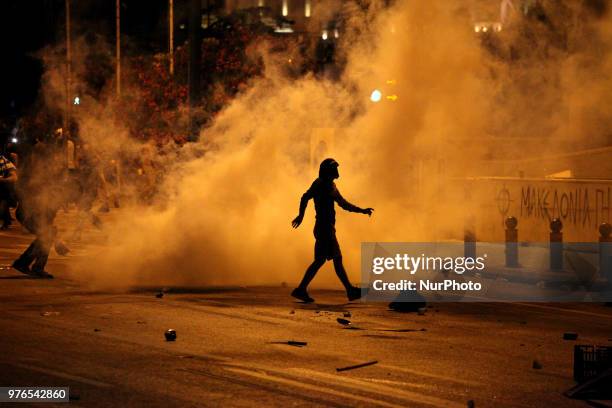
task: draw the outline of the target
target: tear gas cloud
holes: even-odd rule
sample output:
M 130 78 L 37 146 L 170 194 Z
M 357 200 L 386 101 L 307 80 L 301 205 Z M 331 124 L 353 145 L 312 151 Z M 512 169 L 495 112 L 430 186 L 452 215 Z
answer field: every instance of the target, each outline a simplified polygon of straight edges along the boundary
M 458 182 L 452 178 L 470 175 L 495 175 L 495 167 L 483 161 L 500 155 L 527 154 L 525 140 L 529 137 L 533 145 L 560 148 L 609 139 L 611 81 L 609 77 L 611 34 L 609 14 L 596 15 L 580 2 L 542 2 L 548 21 L 522 19 L 517 6 L 513 18 L 494 41 L 485 44 L 473 33 L 469 2 L 427 1 L 399 1 L 387 9 L 374 0 L 366 7 L 348 2 L 341 8 L 345 26 L 338 53 L 347 65 L 339 80 L 310 75 L 297 79 L 288 78 L 279 67 L 276 54 L 268 53 L 260 43 L 256 50 L 265 60 L 265 76 L 256 80 L 218 115 L 213 124 L 201 132 L 200 141 L 160 159 L 167 163 L 154 206 L 129 206 L 116 213 L 105 227 L 108 239 L 104 249 L 73 265 L 73 275 L 99 285 L 116 286 L 159 284 L 277 284 L 282 281 L 297 282 L 312 258 L 314 213 L 311 202 L 302 227 L 293 231 L 289 222 L 297 214 L 299 198 L 316 176 L 316 161 L 331 155 L 340 162 L 338 188 L 350 202 L 377 210 L 372 217 L 337 212 L 337 232 L 351 280 L 358 281 L 361 241 L 425 241 L 460 237 L 464 211 L 462 199 L 451 199 L 443 193 Z M 110 98 L 108 103 L 88 101 L 79 116 L 82 137 L 108 154 L 143 148 L 129 137 Z M 44 91 L 61 93 L 61 72 L 49 64 Z M 317 135 L 333 135 L 323 156 L 311 158 Z M 336 287 L 336 277 L 327 265 L 313 284 Z M 384 99 L 377 104 L 368 101 L 373 89 L 382 89 Z

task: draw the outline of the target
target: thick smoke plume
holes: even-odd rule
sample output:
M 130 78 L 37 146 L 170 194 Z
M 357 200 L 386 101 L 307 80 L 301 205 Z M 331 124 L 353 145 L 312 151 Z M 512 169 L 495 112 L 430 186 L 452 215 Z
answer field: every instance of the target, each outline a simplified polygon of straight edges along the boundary
M 315 178 L 317 161 L 331 155 L 340 162 L 338 187 L 347 200 L 376 210 L 372 218 L 338 211 L 337 232 L 351 280 L 359 281 L 360 241 L 420 241 L 460 238 L 465 211 L 459 178 L 471 175 L 496 175 L 494 159 L 526 153 L 527 146 L 555 145 L 554 149 L 592 141 L 609 142 L 610 73 L 612 36 L 609 14 L 580 2 L 541 2 L 541 16 L 525 17 L 517 3 L 503 32 L 488 40 L 474 34 L 470 2 L 428 1 L 400 1 L 387 9 L 377 2 L 347 3 L 342 10 L 345 26 L 337 53 L 346 65 L 340 80 L 309 75 L 297 80 L 285 77 L 276 56 L 259 46 L 266 73 L 222 111 L 212 126 L 202 131 L 199 142 L 178 153 L 164 154 L 164 179 L 156 197 L 158 205 L 125 207 L 105 230 L 109 237 L 104 249 L 73 268 L 73 275 L 103 285 L 198 284 L 274 284 L 297 281 L 312 257 L 314 213 L 312 202 L 302 227 L 292 231 L 290 221 L 297 214 L 299 198 Z M 97 106 L 80 117 L 83 134 L 105 152 L 142 148 L 130 140 L 111 103 Z M 324 267 L 314 284 L 336 286 L 334 273 Z M 380 89 L 384 96 L 380 103 L 369 102 L 372 90 Z M 317 150 L 319 135 L 326 135 L 327 151 Z

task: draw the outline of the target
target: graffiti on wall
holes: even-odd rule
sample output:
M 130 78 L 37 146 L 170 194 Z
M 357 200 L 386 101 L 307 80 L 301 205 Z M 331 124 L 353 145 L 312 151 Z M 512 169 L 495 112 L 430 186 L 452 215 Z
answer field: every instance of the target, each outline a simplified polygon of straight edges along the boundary
M 521 217 L 530 218 L 539 218 L 549 221 L 555 218 L 560 218 L 563 222 L 583 227 L 594 227 L 603 222 L 611 222 L 612 187 L 600 185 L 596 186 L 585 184 L 578 186 L 569 185 L 557 187 L 549 184 L 526 184 L 520 185 L 520 196 L 518 196 L 519 185 L 511 190 L 505 185 L 498 189 L 496 197 L 498 211 L 504 216 L 508 215 L 510 208 L 517 204 L 521 207 L 517 209 Z

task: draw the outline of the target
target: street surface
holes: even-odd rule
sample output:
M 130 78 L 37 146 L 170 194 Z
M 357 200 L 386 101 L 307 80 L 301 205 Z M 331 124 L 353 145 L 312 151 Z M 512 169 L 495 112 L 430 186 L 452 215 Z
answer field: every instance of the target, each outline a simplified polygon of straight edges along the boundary
M 432 304 L 424 315 L 391 312 L 383 303 L 347 303 L 342 291 L 311 291 L 318 303 L 309 305 L 292 301 L 289 287 L 169 288 L 162 298 L 155 297 L 160 287 L 143 287 L 120 293 L 93 292 L 64 273 L 68 259 L 53 252 L 47 269 L 57 277 L 53 280 L 32 279 L 9 268 L 13 259 L 29 244 L 31 238 L 17 224 L 0 234 L 0 386 L 70 386 L 71 406 L 166 407 L 207 406 L 242 407 L 262 406 L 401 407 L 466 407 L 471 399 L 476 407 L 583 407 L 587 403 L 566 398 L 561 394 L 572 386 L 572 356 L 574 344 L 612 345 L 612 309 L 599 304 L 449 303 Z M 372 361 L 378 364 L 340 372 L 335 369 Z M 165 341 L 164 332 L 171 328 L 177 330 L 176 342 Z M 566 331 L 578 332 L 578 341 L 566 341 L 561 338 Z M 352 321 L 350 327 L 338 324 L 337 317 Z M 87 248 L 75 244 L 73 252 L 78 254 Z M 288 341 L 307 342 L 305 346 L 288 345 Z M 543 368 L 533 369 L 534 360 Z

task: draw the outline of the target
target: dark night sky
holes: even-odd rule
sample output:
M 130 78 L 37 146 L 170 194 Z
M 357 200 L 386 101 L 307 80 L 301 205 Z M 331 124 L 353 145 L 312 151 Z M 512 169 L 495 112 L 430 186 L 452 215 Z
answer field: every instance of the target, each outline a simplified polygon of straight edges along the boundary
M 15 117 L 26 111 L 36 100 L 43 68 L 36 56 L 37 51 L 48 45 L 61 44 L 65 41 L 65 0 L 1 0 L 0 5 L 0 28 L 2 60 L 4 68 L 0 86 L 0 118 Z M 157 52 L 167 49 L 166 25 L 168 0 L 122 0 L 122 40 L 128 46 L 124 52 Z M 103 36 L 112 45 L 115 40 L 115 0 L 71 0 L 71 11 L 73 28 L 72 33 L 73 37 L 89 33 L 95 33 Z M 182 8 L 184 1 L 177 1 L 175 8 Z M 179 14 L 180 10 L 174 12 Z

